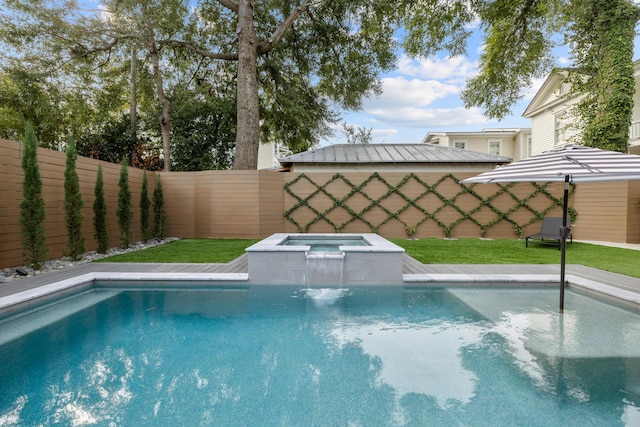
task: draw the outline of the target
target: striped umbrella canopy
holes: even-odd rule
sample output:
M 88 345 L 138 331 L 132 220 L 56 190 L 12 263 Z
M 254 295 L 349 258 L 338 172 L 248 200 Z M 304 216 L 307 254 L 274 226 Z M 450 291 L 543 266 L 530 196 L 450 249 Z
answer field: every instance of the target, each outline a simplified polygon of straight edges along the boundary
M 495 169 L 464 180 L 463 183 L 527 182 L 554 182 L 561 181 L 565 182 L 563 204 L 563 225 L 560 230 L 561 242 L 560 308 L 561 313 L 564 309 L 565 270 L 566 264 L 566 239 L 570 230 L 566 227 L 568 214 L 568 196 L 570 183 L 640 180 L 640 156 L 576 145 L 566 145 Z
M 538 155 L 502 166 L 463 181 L 465 183 L 518 182 L 545 182 L 566 181 L 568 176 L 570 182 L 599 182 L 629 180 L 640 180 L 640 156 L 576 145 L 565 145 L 567 146 L 546 151 Z

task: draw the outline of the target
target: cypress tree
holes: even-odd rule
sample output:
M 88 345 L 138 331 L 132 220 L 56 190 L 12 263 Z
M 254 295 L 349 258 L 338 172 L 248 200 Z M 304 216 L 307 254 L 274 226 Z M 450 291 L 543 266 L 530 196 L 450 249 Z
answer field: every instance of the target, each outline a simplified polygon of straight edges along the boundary
M 133 217 L 132 202 L 132 196 L 129 188 L 128 177 L 127 161 L 125 157 L 123 160 L 120 174 L 119 185 L 118 205 L 116 214 L 120 232 L 120 239 L 122 247 L 126 249 L 129 247 L 131 240 L 131 222 Z
M 23 142 L 22 168 L 24 173 L 23 188 L 23 200 L 20 206 L 20 223 L 22 231 L 23 257 L 25 264 L 30 265 L 35 269 L 40 269 L 47 256 L 48 249 L 46 245 L 45 224 L 45 204 L 42 194 L 42 183 L 37 160 L 37 143 L 32 124 L 28 122 L 25 129 L 25 136 Z
M 166 224 L 167 216 L 164 209 L 164 202 L 162 186 L 161 179 L 159 175 L 156 184 L 153 195 L 154 223 L 154 236 L 159 240 L 163 240 L 166 236 Z
M 141 232 L 143 241 L 145 242 L 151 238 L 152 234 L 150 223 L 150 207 L 151 203 L 149 199 L 148 192 L 148 185 L 146 169 L 143 174 L 143 178 L 142 185 L 140 201 L 140 214 Z
M 80 192 L 79 178 L 76 169 L 77 152 L 74 139 L 69 138 L 66 150 L 66 166 L 64 174 L 64 207 L 68 241 L 68 256 L 75 261 L 80 259 L 85 250 L 85 242 L 82 229 L 84 219 L 81 208 L 85 205 Z
M 101 165 L 99 165 L 97 175 L 94 191 L 95 198 L 93 203 L 94 221 L 94 237 L 97 244 L 97 252 L 103 254 L 107 252 L 109 244 L 107 221 L 107 208 L 105 200 L 103 177 Z

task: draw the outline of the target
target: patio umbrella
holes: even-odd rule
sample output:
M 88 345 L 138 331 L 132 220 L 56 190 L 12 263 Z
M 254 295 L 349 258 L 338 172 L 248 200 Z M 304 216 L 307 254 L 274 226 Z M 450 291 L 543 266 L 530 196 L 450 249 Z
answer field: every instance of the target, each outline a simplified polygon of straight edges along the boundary
M 560 308 L 561 313 L 564 308 L 565 269 L 566 261 L 566 239 L 569 233 L 567 225 L 569 183 L 640 180 L 640 156 L 576 145 L 566 145 L 492 170 L 462 181 L 464 183 L 526 182 L 564 182 L 563 213 L 562 226 L 560 230 L 561 240 Z

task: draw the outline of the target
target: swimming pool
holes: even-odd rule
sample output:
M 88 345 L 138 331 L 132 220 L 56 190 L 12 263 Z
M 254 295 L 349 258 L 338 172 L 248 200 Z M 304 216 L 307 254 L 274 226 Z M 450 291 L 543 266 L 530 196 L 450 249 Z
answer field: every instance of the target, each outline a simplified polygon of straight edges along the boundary
M 638 315 L 568 291 L 568 308 L 562 316 L 557 313 L 557 290 L 517 289 L 367 287 L 309 293 L 295 287 L 251 286 L 231 288 L 163 291 L 151 290 L 96 289 L 62 300 L 48 308 L 2 321 L 0 330 L 0 425 L 45 425 L 57 422 L 67 425 L 293 425 L 319 426 L 334 425 L 372 426 L 405 425 L 637 425 L 640 421 L 640 326 Z

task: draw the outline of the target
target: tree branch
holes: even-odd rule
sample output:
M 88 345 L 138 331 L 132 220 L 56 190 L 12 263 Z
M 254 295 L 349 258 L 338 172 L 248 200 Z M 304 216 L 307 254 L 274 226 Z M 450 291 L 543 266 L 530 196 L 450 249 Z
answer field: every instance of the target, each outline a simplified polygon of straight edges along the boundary
M 132 34 L 128 34 L 130 35 L 125 35 L 114 37 L 112 41 L 103 46 L 95 47 L 90 48 L 78 42 L 75 43 L 76 47 L 71 48 L 71 52 L 79 58 L 83 58 L 96 53 L 109 51 L 115 47 L 119 43 L 123 40 L 132 39 L 140 39 L 140 37 Z
M 311 3 L 307 2 L 295 7 L 291 14 L 285 19 L 268 40 L 261 40 L 257 48 L 258 54 L 262 55 L 270 52 L 283 36 L 286 31 L 292 26 L 294 22 L 303 12 L 307 10 Z M 218 0 L 221 1 L 225 0 Z
M 219 3 L 230 10 L 236 13 L 237 15 L 238 11 L 238 4 L 232 0 L 218 0 L 218 4 Z
M 207 50 L 203 49 L 186 42 L 175 40 L 169 39 L 167 40 L 160 40 L 156 42 L 160 45 L 167 46 L 177 48 L 183 48 L 191 51 L 205 57 L 216 59 L 234 61 L 238 60 L 238 53 L 219 53 L 211 52 Z

